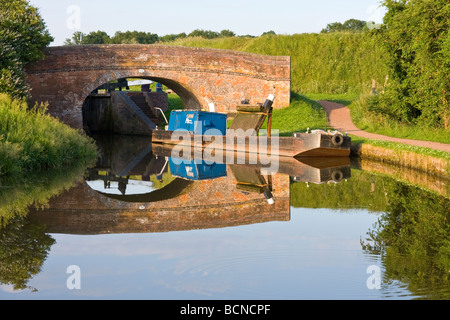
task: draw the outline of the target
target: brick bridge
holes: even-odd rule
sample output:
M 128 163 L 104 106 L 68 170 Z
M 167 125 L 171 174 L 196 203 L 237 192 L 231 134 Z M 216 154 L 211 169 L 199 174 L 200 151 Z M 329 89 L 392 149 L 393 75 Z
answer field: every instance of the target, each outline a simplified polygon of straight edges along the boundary
M 83 103 L 90 93 L 103 84 L 121 78 L 142 78 L 159 82 L 167 86 L 180 96 L 186 109 L 207 109 L 209 103 L 213 102 L 219 112 L 232 112 L 240 101 L 248 98 L 251 103 L 263 102 L 270 93 L 276 94 L 274 108 L 281 108 L 289 105 L 290 97 L 290 57 L 268 56 L 225 50 L 153 45 L 85 45 L 79 46 L 49 47 L 45 52 L 45 58 L 27 68 L 27 80 L 31 88 L 31 102 L 48 102 L 48 109 L 51 114 L 75 128 L 82 128 L 83 124 L 82 107 Z

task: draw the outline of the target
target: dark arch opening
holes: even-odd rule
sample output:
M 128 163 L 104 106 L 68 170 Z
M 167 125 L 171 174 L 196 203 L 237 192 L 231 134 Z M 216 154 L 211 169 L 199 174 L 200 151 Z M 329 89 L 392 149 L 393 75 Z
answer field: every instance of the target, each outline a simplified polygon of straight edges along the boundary
M 83 102 L 82 108 L 83 128 L 88 134 L 97 133 L 104 133 L 148 135 L 157 127 L 163 128 L 170 115 L 171 110 L 178 109 L 201 110 L 201 104 L 195 94 L 176 81 L 164 78 L 143 76 L 131 76 L 114 79 L 104 83 L 92 90 Z M 134 84 L 140 80 L 149 81 L 153 84 Z

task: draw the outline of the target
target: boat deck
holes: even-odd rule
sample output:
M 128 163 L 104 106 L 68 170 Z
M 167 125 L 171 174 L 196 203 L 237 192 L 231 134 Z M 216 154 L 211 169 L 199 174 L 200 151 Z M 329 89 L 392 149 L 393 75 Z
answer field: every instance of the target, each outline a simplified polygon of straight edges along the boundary
M 232 151 L 282 156 L 287 157 L 348 157 L 350 153 L 351 138 L 343 135 L 335 135 L 311 133 L 295 133 L 292 137 L 231 135 L 219 136 L 195 135 L 187 131 L 172 131 L 156 130 L 152 132 L 152 143 L 166 144 L 170 145 L 187 146 L 194 148 L 206 148 L 227 151 Z

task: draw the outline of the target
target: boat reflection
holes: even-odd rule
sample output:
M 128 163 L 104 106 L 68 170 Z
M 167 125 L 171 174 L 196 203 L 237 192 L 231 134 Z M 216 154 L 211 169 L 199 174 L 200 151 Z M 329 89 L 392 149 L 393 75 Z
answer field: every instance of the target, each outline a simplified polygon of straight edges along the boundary
M 50 200 L 47 208 L 42 211 L 31 211 L 29 217 L 45 225 L 48 233 L 85 234 L 162 232 L 208 228 L 216 228 L 273 221 L 290 221 L 290 180 L 316 183 L 339 182 L 350 177 L 350 160 L 345 157 L 337 157 L 296 159 L 291 157 L 279 157 L 275 172 L 274 167 L 249 158 L 244 154 L 235 154 L 233 163 L 205 158 L 197 159 L 194 151 L 190 154 L 176 155 L 171 151 L 174 146 L 152 145 L 148 138 L 119 136 L 112 138 L 99 137 L 97 141 L 101 152 L 97 166 L 88 171 L 85 182 L 80 183 L 70 190 Z

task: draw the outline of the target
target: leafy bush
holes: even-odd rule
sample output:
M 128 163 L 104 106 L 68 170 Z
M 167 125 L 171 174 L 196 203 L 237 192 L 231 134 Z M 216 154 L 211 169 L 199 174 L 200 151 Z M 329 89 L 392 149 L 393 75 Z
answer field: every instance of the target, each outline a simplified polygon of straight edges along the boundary
M 433 127 L 449 128 L 450 118 L 449 102 L 450 98 L 450 36 L 449 32 L 450 24 L 450 3 L 446 0 L 402 0 L 398 1 L 386 0 L 383 4 L 388 10 L 384 20 L 385 24 L 378 32 L 379 41 L 384 51 L 390 77 L 389 82 L 384 95 L 381 96 L 377 107 L 388 111 L 391 117 L 397 120 L 412 124 L 422 124 Z
M 45 24 L 41 18 L 37 9 L 32 6 L 25 0 L 11 0 L 7 1 L 0 1 L 0 92 L 8 93 L 14 97 L 23 97 L 27 95 L 28 89 L 25 79 L 23 68 L 27 63 L 30 63 L 42 57 L 41 49 L 47 46 L 53 39 L 48 32 Z

